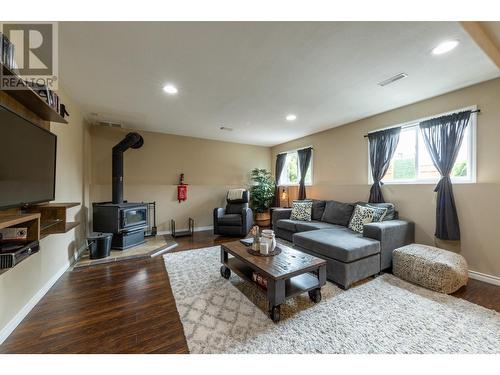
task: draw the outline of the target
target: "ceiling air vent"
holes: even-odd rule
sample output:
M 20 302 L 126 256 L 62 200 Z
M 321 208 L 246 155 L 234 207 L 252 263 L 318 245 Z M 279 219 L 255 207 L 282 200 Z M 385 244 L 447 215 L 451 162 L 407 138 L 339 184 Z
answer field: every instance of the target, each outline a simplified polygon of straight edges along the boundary
M 123 124 L 119 122 L 105 121 L 98 121 L 94 123 L 96 124 L 94 125 L 101 126 L 115 128 L 123 128 Z
M 393 83 L 397 81 L 405 78 L 408 77 L 408 74 L 404 73 L 400 73 L 383 81 L 379 82 L 378 85 L 383 87 Z
M 229 127 L 223 126 L 222 127 L 221 125 L 220 130 L 227 131 L 233 131 L 234 129 Z

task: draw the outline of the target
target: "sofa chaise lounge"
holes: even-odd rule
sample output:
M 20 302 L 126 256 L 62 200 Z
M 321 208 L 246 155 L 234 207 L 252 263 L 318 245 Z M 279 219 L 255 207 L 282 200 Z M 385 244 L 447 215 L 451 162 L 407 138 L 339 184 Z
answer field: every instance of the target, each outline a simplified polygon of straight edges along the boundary
M 292 209 L 273 209 L 272 224 L 277 237 L 293 242 L 295 248 L 307 253 L 323 258 L 327 261 L 327 278 L 346 289 L 356 282 L 390 268 L 392 263 L 392 252 L 397 248 L 414 242 L 414 223 L 398 219 L 398 214 L 392 204 L 376 204 L 387 208 L 387 212 L 383 221 L 364 224 L 363 233 L 356 232 L 348 228 L 349 221 L 356 204 L 367 205 L 362 202 L 353 203 L 313 200 L 312 215 L 312 221 L 303 221 L 290 219 Z

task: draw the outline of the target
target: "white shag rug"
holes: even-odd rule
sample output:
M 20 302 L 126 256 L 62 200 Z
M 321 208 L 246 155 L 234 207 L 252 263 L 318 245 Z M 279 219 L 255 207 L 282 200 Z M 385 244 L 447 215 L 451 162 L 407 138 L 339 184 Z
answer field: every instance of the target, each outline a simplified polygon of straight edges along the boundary
M 461 299 L 438 293 L 412 285 L 388 273 L 344 292 L 329 281 L 323 289 L 323 299 L 318 305 L 310 302 L 307 293 L 288 301 L 282 308 L 282 320 L 275 325 L 265 314 L 265 298 L 256 287 L 233 274 L 228 281 L 220 276 L 220 245 L 209 248 L 166 254 L 164 259 L 189 348 L 191 353 L 500 353 L 500 314 Z

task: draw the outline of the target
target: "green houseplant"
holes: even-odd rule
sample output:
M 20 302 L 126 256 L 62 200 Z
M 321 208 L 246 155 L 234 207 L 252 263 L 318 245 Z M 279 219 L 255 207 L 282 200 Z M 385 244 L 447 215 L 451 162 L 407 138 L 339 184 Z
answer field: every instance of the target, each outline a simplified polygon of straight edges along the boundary
M 251 206 L 255 214 L 255 220 L 257 225 L 262 226 L 270 226 L 270 218 L 269 209 L 271 206 L 274 198 L 275 190 L 275 182 L 271 173 L 265 169 L 254 168 L 251 172 L 250 177 L 252 184 L 250 191 Z

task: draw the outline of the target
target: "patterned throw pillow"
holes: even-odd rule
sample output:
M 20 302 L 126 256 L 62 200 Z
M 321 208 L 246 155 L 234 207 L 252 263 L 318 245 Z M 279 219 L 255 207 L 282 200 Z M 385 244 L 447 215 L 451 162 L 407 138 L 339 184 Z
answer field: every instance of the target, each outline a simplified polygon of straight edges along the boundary
M 364 224 L 367 224 L 373 221 L 374 213 L 373 208 L 360 206 L 361 205 L 356 205 L 353 214 L 349 223 L 349 229 L 363 234 L 363 228 Z
M 311 221 L 311 217 L 312 209 L 313 202 L 311 201 L 304 200 L 302 201 L 294 201 L 292 202 L 292 206 L 291 219 L 294 220 L 307 221 Z
M 359 202 L 354 203 L 365 207 L 367 206 L 381 208 L 386 208 L 387 210 L 386 214 L 385 215 L 382 220 L 385 221 L 391 220 L 395 219 L 396 215 L 395 207 L 394 204 L 390 203 L 375 203 Z
M 370 204 L 369 203 L 366 207 L 370 208 L 375 211 L 374 212 L 373 218 L 372 222 L 379 222 L 383 221 L 383 220 L 386 215 L 388 209 L 383 207 L 379 207 L 373 206 Z

